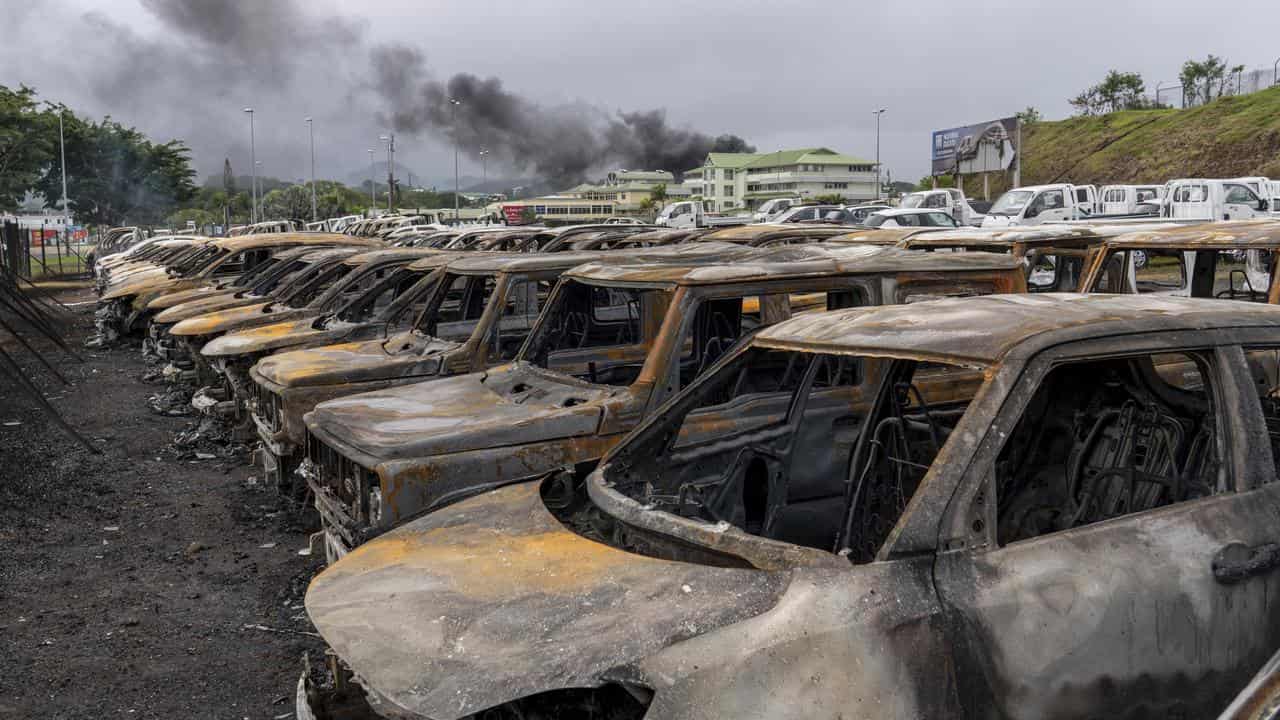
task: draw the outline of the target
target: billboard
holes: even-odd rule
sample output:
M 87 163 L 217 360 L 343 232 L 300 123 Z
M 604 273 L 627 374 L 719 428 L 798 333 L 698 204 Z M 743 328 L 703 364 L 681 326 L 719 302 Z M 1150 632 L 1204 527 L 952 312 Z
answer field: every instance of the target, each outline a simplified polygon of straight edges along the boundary
M 1008 169 L 1015 160 L 1018 149 L 1018 119 L 1014 117 L 932 132 L 931 175 L 960 174 L 969 174 Z

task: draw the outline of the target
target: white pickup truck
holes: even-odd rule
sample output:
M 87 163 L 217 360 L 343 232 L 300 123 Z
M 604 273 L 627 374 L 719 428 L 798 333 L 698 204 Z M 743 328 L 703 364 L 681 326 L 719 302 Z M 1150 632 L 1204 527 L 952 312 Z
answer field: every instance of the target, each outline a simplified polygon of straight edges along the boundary
M 1208 221 L 1245 219 L 1271 216 L 1271 199 L 1262 196 L 1241 179 L 1178 179 L 1165 184 L 1165 196 L 1161 205 L 1161 217 L 1176 219 L 1192 219 Z
M 674 229 L 725 226 L 748 224 L 752 219 L 748 216 L 714 216 L 706 213 L 701 202 L 697 201 L 677 201 L 664 206 L 655 221 L 655 225 Z
M 1015 188 L 1003 193 L 991 207 L 982 222 L 982 227 L 1001 227 L 1035 225 L 1085 219 L 1092 213 L 1076 203 L 1076 187 L 1071 184 L 1051 184 Z
M 787 210 L 801 202 L 799 198 L 775 198 L 766 201 L 757 207 L 755 212 L 752 215 L 752 222 L 761 223 L 770 222 Z
M 978 226 L 982 225 L 985 216 L 973 209 L 962 191 L 954 188 L 911 192 L 902 197 L 898 207 L 905 209 L 937 209 L 947 213 L 960 225 L 967 225 Z
M 1101 215 L 1133 215 L 1142 213 L 1144 205 L 1151 207 L 1155 210 L 1164 196 L 1164 187 L 1160 185 L 1105 185 L 1100 190 L 1099 210 Z M 1157 201 L 1154 205 L 1150 204 L 1152 200 Z

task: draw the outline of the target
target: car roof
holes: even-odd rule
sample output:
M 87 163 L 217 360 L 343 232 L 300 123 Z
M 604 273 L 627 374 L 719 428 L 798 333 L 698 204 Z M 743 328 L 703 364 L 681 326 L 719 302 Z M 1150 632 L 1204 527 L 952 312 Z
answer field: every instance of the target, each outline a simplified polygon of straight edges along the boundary
M 290 232 L 286 233 L 268 233 L 253 235 L 245 235 L 213 241 L 219 247 L 233 252 L 249 249 L 286 245 L 312 244 L 317 245 L 382 245 L 380 241 L 370 238 L 363 238 L 336 233 L 300 232 Z
M 1164 229 L 1135 232 L 1120 235 L 1107 241 L 1106 246 L 1117 248 L 1152 248 L 1167 247 L 1171 249 L 1238 249 L 1251 247 L 1274 248 L 1280 245 L 1280 220 L 1262 219 L 1202 223 L 1188 226 L 1176 226 Z
M 395 248 L 379 249 L 370 251 L 361 249 L 359 253 L 349 258 L 346 262 L 352 265 L 361 265 L 369 263 L 382 263 L 402 260 L 411 261 L 438 251 L 432 249 L 396 247 Z
M 412 270 L 428 270 L 440 267 L 462 256 L 471 255 L 463 251 L 451 251 L 437 250 L 409 263 L 406 267 Z
M 1012 245 L 1016 243 L 1047 245 L 1060 245 L 1077 242 L 1087 244 L 1100 242 L 1106 238 L 1133 232 L 1136 228 L 1149 229 L 1178 227 L 1167 223 L 1153 223 L 1139 226 L 1109 225 L 1072 225 L 1056 224 L 1003 228 L 970 228 L 950 229 L 904 238 L 901 245 L 905 247 L 954 247 Z
M 817 243 L 760 249 L 744 249 L 717 262 L 630 264 L 593 264 L 573 269 L 568 275 L 586 280 L 668 285 L 713 285 L 755 281 L 851 274 L 895 273 L 899 272 L 1002 271 L 1022 268 L 1020 262 L 1006 254 L 976 252 L 968 253 L 924 253 L 883 246 Z M 647 261 L 653 258 L 651 251 L 644 256 Z
M 913 214 L 940 213 L 945 211 L 941 208 L 888 208 L 886 209 L 877 211 L 876 214 L 887 216 L 896 216 Z
M 951 298 L 908 304 L 842 310 L 798 316 L 761 331 L 754 341 L 762 346 L 822 353 L 878 355 L 984 366 L 995 364 L 1020 344 L 1047 334 L 1089 327 L 1092 335 L 1101 336 L 1115 330 L 1127 333 L 1238 327 L 1248 325 L 1280 325 L 1280 306 L 1225 300 L 1161 296 L 1091 295 L 1061 293 L 1037 293 Z
M 828 238 L 825 242 L 835 243 L 886 245 L 894 245 L 920 234 L 942 232 L 946 228 L 925 226 L 883 227 L 861 229 L 848 232 Z
M 467 274 L 476 274 L 502 272 L 526 272 L 567 268 L 597 260 L 604 256 L 604 252 L 524 253 L 492 252 L 494 253 L 465 253 L 449 263 L 449 271 Z
M 789 224 L 763 224 L 757 224 L 733 226 L 712 231 L 698 237 L 698 241 L 739 242 L 750 242 L 778 237 L 806 237 L 825 238 L 850 232 L 848 228 L 819 225 Z

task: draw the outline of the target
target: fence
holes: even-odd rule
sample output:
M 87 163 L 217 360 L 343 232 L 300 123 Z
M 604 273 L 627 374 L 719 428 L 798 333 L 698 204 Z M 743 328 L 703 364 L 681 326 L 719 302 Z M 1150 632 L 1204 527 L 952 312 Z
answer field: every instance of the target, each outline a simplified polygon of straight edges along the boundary
M 87 255 L 93 244 L 89 236 L 83 233 L 76 237 L 70 232 L 45 229 L 24 229 L 15 222 L 5 221 L 0 227 L 0 243 L 3 247 L 0 257 L 0 264 L 10 271 L 24 278 L 76 277 L 86 274 L 89 270 Z
M 1234 73 L 1229 73 L 1219 80 L 1214 82 L 1207 92 L 1203 83 L 1196 88 L 1187 87 L 1176 81 L 1162 82 L 1157 85 L 1154 96 L 1148 99 L 1156 106 L 1189 108 L 1197 106 L 1221 96 L 1245 95 L 1261 91 L 1280 84 L 1280 60 L 1274 66 L 1260 66 Z

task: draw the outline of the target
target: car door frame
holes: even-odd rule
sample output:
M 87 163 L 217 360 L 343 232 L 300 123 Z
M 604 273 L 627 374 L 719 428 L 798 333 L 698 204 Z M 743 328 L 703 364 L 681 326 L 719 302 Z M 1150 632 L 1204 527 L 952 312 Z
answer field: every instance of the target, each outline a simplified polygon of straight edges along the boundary
M 1077 330 L 1074 337 L 1014 350 L 971 404 L 979 413 L 970 412 L 952 434 L 960 452 L 944 451 L 934 463 L 944 462 L 936 490 L 953 490 L 945 511 L 937 519 L 935 578 L 942 604 L 951 618 L 958 681 L 967 717 L 987 717 L 1003 694 L 1014 691 L 1001 685 L 991 657 L 971 620 L 957 606 L 963 592 L 977 592 L 979 585 L 995 583 L 995 563 L 984 563 L 1006 548 L 996 545 L 996 505 L 993 465 L 1005 441 L 1050 370 L 1065 362 L 1077 362 L 1108 355 L 1138 355 L 1206 349 L 1213 353 L 1217 377 L 1214 381 L 1219 418 L 1228 432 L 1220 433 L 1224 463 L 1229 463 L 1232 491 L 1159 508 L 1025 541 L 1034 542 L 1071 533 L 1140 524 L 1149 526 L 1164 517 L 1216 505 L 1247 504 L 1255 492 L 1270 506 L 1280 509 L 1280 483 L 1257 484 L 1248 467 L 1274 469 L 1259 402 L 1240 346 L 1245 345 L 1280 345 L 1280 331 L 1263 327 L 1195 331 L 1168 331 L 1094 338 Z M 910 521 L 902 523 L 892 538 L 894 553 L 912 552 L 911 539 L 922 541 L 928 522 L 913 527 Z M 1094 688 L 1101 692 L 1122 692 L 1149 680 L 1140 671 L 1125 688 L 1125 678 L 1109 677 L 1110 688 Z M 1273 574 L 1261 586 L 1261 594 L 1280 592 L 1280 578 Z M 1116 638 L 1116 652 L 1132 651 L 1138 638 Z M 1036 598 L 1045 602 L 1074 602 L 1077 595 L 1067 586 L 1062 598 Z M 1256 533 L 1245 527 L 1240 533 L 1251 546 L 1266 540 Z M 943 498 L 936 492 L 911 503 L 922 506 L 938 503 Z M 1279 619 L 1265 629 L 1267 637 L 1280 640 Z M 944 470 L 962 456 L 969 462 L 951 472 Z M 1230 683 L 1221 683 L 1225 692 L 1239 690 Z M 1171 631 L 1165 642 L 1178 641 L 1177 633 Z M 1260 667 L 1273 647 L 1257 658 Z M 964 586 L 954 594 L 945 589 L 953 585 Z M 982 418 L 995 418 L 985 428 Z

